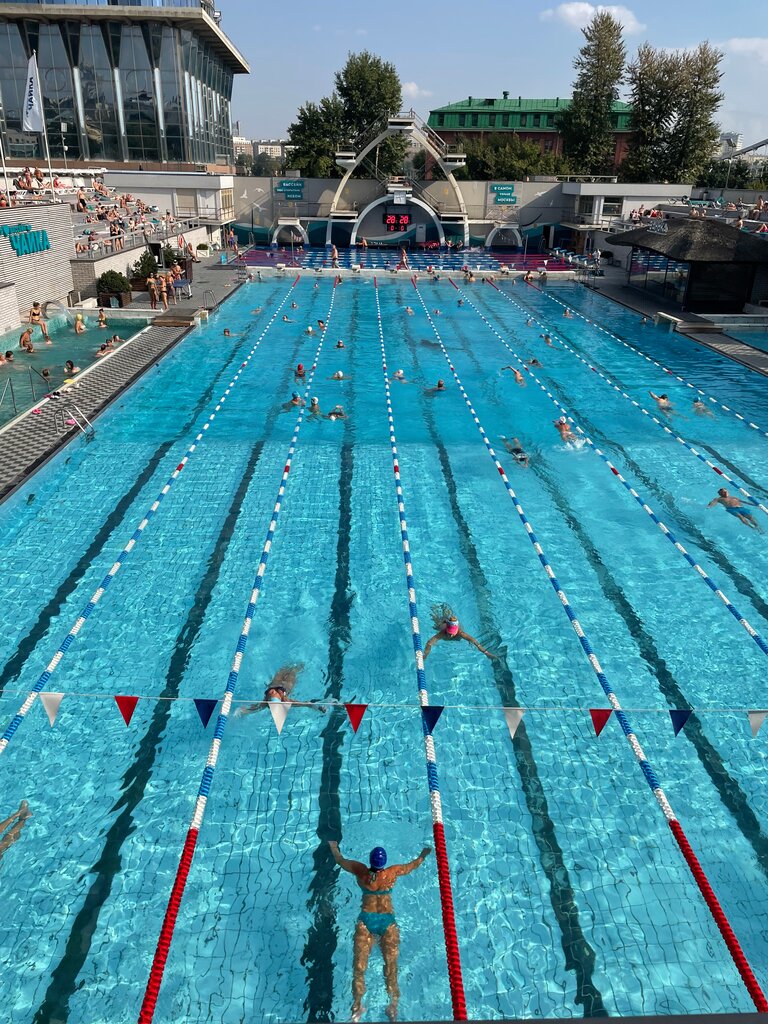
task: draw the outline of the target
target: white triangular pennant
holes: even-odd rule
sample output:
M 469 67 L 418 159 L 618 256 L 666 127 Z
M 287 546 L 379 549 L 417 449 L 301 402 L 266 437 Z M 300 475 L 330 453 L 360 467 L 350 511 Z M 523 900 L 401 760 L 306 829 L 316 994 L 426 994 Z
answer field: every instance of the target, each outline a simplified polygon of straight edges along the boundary
M 64 695 L 63 693 L 40 693 L 40 699 L 49 719 L 50 725 L 52 728 L 55 722 Z
M 290 703 L 279 701 L 270 702 L 268 706 L 278 733 L 280 735 L 290 708 Z
M 504 708 L 504 713 L 507 725 L 511 738 L 514 739 L 515 734 L 524 715 L 525 710 L 520 708 Z
M 749 721 L 753 738 L 756 737 L 768 713 L 768 711 L 762 710 L 754 710 L 748 712 Z

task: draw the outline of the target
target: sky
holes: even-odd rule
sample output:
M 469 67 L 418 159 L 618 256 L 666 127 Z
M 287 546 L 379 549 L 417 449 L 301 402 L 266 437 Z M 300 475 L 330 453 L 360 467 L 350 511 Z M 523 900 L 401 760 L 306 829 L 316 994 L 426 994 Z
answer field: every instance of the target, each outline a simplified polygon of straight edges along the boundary
M 509 89 L 510 95 L 537 98 L 569 96 L 573 79 L 572 60 L 583 40 L 580 30 L 600 6 L 585 2 L 555 3 L 539 0 L 444 0 L 443 5 L 414 2 L 387 6 L 370 0 L 319 2 L 315 0 L 216 0 L 223 17 L 222 26 L 250 63 L 251 75 L 235 77 L 232 118 L 240 120 L 242 134 L 250 138 L 283 137 L 300 104 L 331 93 L 334 73 L 343 66 L 348 53 L 366 49 L 395 64 L 401 79 L 404 103 L 426 118 L 430 109 L 471 96 L 494 97 Z M 671 49 L 691 47 L 706 39 L 724 51 L 722 90 L 726 95 L 718 116 L 723 130 L 742 132 L 745 146 L 768 136 L 768 6 L 764 0 L 730 0 L 716 3 L 687 0 L 639 0 L 628 5 L 602 5 L 624 24 L 628 57 L 644 42 Z

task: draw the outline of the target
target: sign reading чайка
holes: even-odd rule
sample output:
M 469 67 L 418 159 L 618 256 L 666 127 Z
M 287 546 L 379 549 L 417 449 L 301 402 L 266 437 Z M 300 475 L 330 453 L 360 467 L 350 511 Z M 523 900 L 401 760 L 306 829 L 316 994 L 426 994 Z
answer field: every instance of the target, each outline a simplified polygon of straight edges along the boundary
M 0 236 L 7 238 L 17 255 L 24 255 L 38 253 L 51 249 L 50 241 L 46 230 L 33 230 L 31 225 L 25 224 L 19 224 L 14 226 L 4 225 L 0 226 Z

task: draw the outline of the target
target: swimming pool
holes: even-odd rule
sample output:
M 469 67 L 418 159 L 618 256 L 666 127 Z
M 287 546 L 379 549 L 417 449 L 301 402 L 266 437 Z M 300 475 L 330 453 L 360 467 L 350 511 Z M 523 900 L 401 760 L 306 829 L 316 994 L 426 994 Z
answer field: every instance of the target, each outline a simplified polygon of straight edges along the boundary
M 96 360 L 96 353 L 103 342 L 116 333 L 126 342 L 147 325 L 147 319 L 108 319 L 108 329 L 98 330 L 96 310 L 86 318 L 89 326 L 85 333 L 78 335 L 69 320 L 58 316 L 50 320 L 48 327 L 52 345 L 47 345 L 38 328 L 33 331 L 33 354 L 19 349 L 18 341 L 24 326 L 0 339 L 0 348 L 4 352 L 10 349 L 13 353 L 13 363 L 0 366 L 0 396 L 4 391 L 6 383 L 10 378 L 13 394 L 8 389 L 0 406 L 0 427 L 19 413 L 29 408 L 49 391 L 60 386 L 65 378 L 64 364 L 70 360 L 83 371 Z M 51 385 L 47 385 L 41 375 L 44 369 L 49 369 Z
M 279 736 L 268 712 L 229 720 L 159 997 L 156 1020 L 240 1022 L 349 1019 L 353 932 L 361 898 L 352 878 L 335 870 L 326 841 L 336 837 L 347 857 L 362 858 L 377 844 L 402 863 L 433 841 L 373 281 L 347 279 L 340 288 L 303 279 L 248 284 L 98 419 L 94 441 L 72 444 L 0 508 L 4 626 L 0 644 L 2 728 L 6 726 L 214 409 L 218 413 L 46 688 L 66 694 L 53 730 L 38 700 L 2 755 L 4 817 L 26 798 L 34 815 L 0 861 L 5 907 L 0 988 L 11 1021 L 119 1022 L 136 1020 L 214 728 L 203 729 L 192 699 L 222 697 L 295 427 L 296 413 L 283 411 L 298 361 L 311 367 L 319 342 L 302 328 L 331 314 L 312 389 L 324 410 L 341 401 L 351 418 L 302 422 L 239 680 L 236 698 L 258 700 L 280 665 L 301 661 L 297 698 L 370 704 L 355 735 L 343 710 L 292 709 Z M 470 286 L 463 307 L 446 279 L 414 288 L 407 280 L 378 282 L 388 373 L 402 367 L 409 383 L 391 383 L 392 408 L 422 634 L 430 636 L 429 604 L 450 601 L 468 632 L 499 656 L 492 662 L 466 644 L 438 644 L 425 665 L 431 702 L 446 707 L 434 732 L 467 1010 L 475 1018 L 749 1011 L 753 1004 L 614 718 L 596 739 L 588 709 L 608 706 L 453 378 L 452 364 L 490 441 L 518 436 L 532 459 L 527 471 L 499 458 L 677 813 L 761 984 L 766 984 L 764 918 L 768 905 L 765 731 L 752 740 L 744 709 L 764 706 L 764 654 L 593 451 L 563 446 L 551 423 L 561 411 L 531 377 L 522 388 L 503 367 L 516 361 L 488 324 L 518 353 L 543 363 L 535 373 L 762 635 L 768 633 L 765 540 L 720 509 L 704 509 L 722 480 L 591 369 L 592 365 L 653 413 L 648 389 L 670 393 L 674 430 L 763 502 L 764 437 L 713 403 L 714 419 L 693 414 L 691 388 L 582 318 L 563 319 L 564 302 L 765 428 L 765 380 L 678 335 L 667 335 L 582 287 Z M 402 1019 L 451 1019 L 435 858 L 396 887 Z M 377 950 L 368 969 L 367 1020 L 383 1020 L 386 998 Z M 529 708 L 512 742 L 501 707 Z M 127 729 L 112 697 L 141 696 Z M 675 739 L 667 710 L 698 709 Z M 243 336 L 222 342 L 224 326 Z M 428 393 L 440 376 L 447 392 Z

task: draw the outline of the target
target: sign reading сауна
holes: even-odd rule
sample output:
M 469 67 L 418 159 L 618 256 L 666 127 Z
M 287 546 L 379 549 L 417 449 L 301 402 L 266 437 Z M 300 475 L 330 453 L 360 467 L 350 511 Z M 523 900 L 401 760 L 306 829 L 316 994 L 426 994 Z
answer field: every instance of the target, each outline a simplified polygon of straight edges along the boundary
M 12 226 L 4 225 L 0 228 L 0 236 L 6 237 L 17 255 L 22 255 L 38 253 L 51 249 L 50 241 L 46 230 L 33 230 L 31 225 L 22 224 Z

